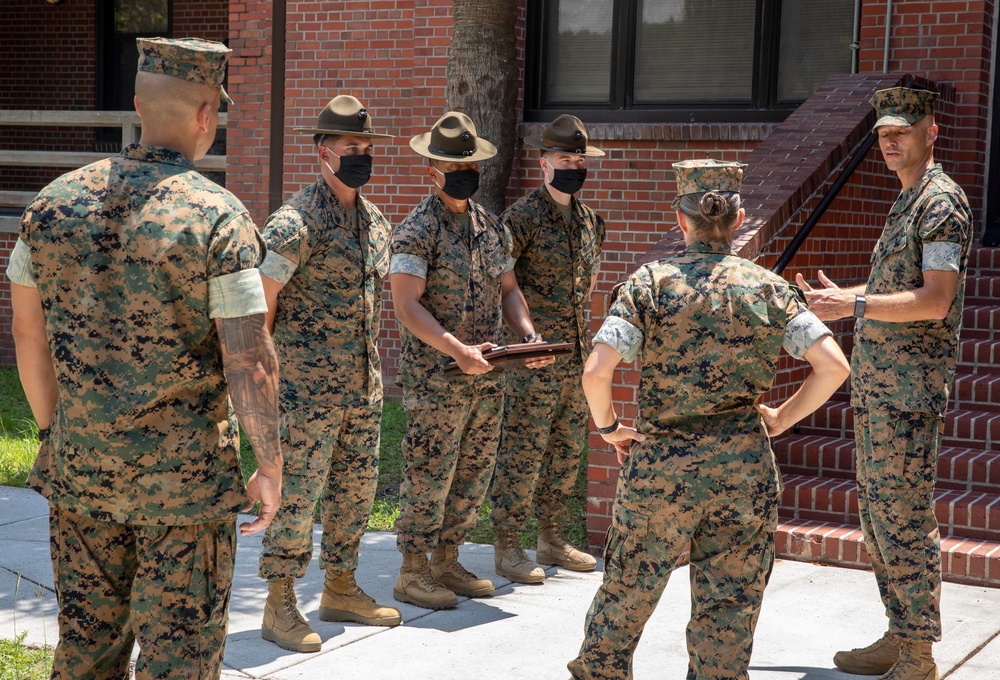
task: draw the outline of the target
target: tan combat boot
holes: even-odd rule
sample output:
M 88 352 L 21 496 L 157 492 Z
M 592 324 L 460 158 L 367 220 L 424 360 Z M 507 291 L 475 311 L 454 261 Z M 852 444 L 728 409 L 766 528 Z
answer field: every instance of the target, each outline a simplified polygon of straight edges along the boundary
M 863 675 L 878 675 L 888 672 L 900 657 L 900 641 L 893 634 L 886 632 L 880 639 L 866 647 L 853 649 L 849 651 L 840 651 L 836 653 L 833 659 L 837 668 L 847 673 Z
M 556 524 L 546 524 L 539 527 L 536 555 L 537 562 L 542 565 L 556 565 L 574 571 L 582 572 L 593 571 L 596 567 L 596 559 L 592 556 L 577 549 L 568 542 L 563 535 L 560 525 Z
M 900 650 L 899 659 L 885 675 L 881 676 L 881 680 L 939 680 L 939 669 L 932 656 L 932 643 L 908 640 L 902 640 Z
M 320 621 L 351 622 L 375 626 L 397 626 L 401 621 L 400 612 L 394 608 L 379 605 L 357 585 L 353 571 L 339 572 L 327 570 L 319 611 Z
M 511 530 L 500 530 L 497 535 L 497 539 L 494 545 L 495 571 L 499 575 L 507 578 L 514 582 L 528 584 L 542 583 L 545 578 L 544 571 L 526 556 L 517 533 Z
M 317 652 L 321 650 L 322 641 L 320 637 L 308 624 L 297 608 L 297 602 L 294 590 L 294 577 L 268 580 L 268 595 L 265 605 L 261 633 L 263 639 L 277 644 L 281 648 L 297 652 Z
M 455 593 L 469 597 L 482 597 L 490 595 L 494 592 L 494 587 L 491 581 L 479 578 L 464 568 L 458 561 L 458 546 L 439 546 L 431 553 L 430 567 L 431 573 L 436 581 Z
M 393 592 L 394 598 L 399 601 L 430 609 L 443 609 L 455 607 L 457 603 L 457 597 L 453 592 L 435 580 L 431 573 L 426 554 L 421 553 L 416 554 L 404 554 L 402 567 Z

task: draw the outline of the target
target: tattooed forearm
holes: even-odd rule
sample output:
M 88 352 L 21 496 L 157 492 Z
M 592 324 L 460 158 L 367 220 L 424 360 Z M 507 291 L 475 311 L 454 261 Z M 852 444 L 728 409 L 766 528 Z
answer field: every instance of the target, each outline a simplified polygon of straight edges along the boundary
M 217 327 L 222 347 L 223 362 L 231 400 L 241 428 L 251 442 L 260 467 L 267 468 L 282 467 L 279 433 L 278 388 L 278 362 L 273 342 L 266 328 L 264 314 L 216 320 Z

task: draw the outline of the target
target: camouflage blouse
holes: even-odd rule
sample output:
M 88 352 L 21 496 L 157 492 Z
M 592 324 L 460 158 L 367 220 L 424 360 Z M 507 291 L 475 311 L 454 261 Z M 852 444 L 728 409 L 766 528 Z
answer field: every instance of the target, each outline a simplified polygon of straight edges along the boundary
M 588 355 L 586 316 L 591 278 L 598 273 L 605 234 L 604 220 L 590 208 L 575 198 L 571 200 L 572 220 L 568 222 L 543 185 L 517 201 L 504 212 L 501 219 L 511 232 L 516 277 L 531 312 L 534 329 L 550 342 L 573 342 L 576 346 L 576 358 L 585 360 Z
M 282 408 L 313 410 L 317 407 L 379 402 L 382 398 L 381 364 L 377 344 L 382 306 L 383 281 L 388 271 L 391 226 L 374 205 L 358 195 L 356 212 L 345 210 L 322 178 L 294 195 L 266 221 L 263 238 L 269 248 L 260 272 L 284 285 L 278 299 L 274 336 L 281 363 Z
M 634 445 L 622 473 L 634 494 L 673 493 L 686 500 L 778 492 L 779 478 L 766 434 L 753 403 L 771 388 L 783 345 L 797 358 L 830 331 L 800 301 L 785 280 L 732 253 L 730 245 L 718 242 L 694 242 L 682 254 L 644 265 L 618 288 L 609 315 L 594 341 L 612 345 L 628 362 L 641 355 L 638 431 L 648 436 L 643 444 Z
M 44 439 L 28 483 L 60 508 L 108 521 L 148 524 L 193 524 L 230 518 L 246 500 L 238 453 L 239 436 L 228 398 L 214 318 L 264 313 L 266 307 L 257 269 L 264 247 L 245 208 L 234 195 L 199 174 L 187 158 L 171 150 L 131 145 L 119 155 L 66 174 L 46 187 L 24 211 L 19 236 L 29 249 L 32 278 L 40 293 L 59 389 L 55 419 Z
M 459 341 L 465 344 L 503 343 L 501 303 L 501 276 L 512 268 L 510 234 L 494 215 L 474 202 L 469 202 L 469 225 L 465 228 L 435 193 L 421 202 L 396 229 L 392 238 L 392 264 L 390 273 L 405 273 L 425 277 L 426 287 L 420 302 L 435 319 Z M 444 376 L 443 370 L 451 358 L 426 344 L 401 327 L 402 345 L 396 382 L 415 398 L 431 402 L 435 395 L 450 395 L 458 392 L 501 393 L 504 386 L 503 371 L 498 369 L 481 376 L 460 375 Z
M 867 294 L 888 294 L 923 287 L 923 270 L 957 271 L 959 278 L 955 297 L 945 319 L 897 323 L 862 318 L 857 320 L 852 355 L 852 405 L 857 408 L 944 415 L 955 373 L 964 299 L 966 272 L 972 237 L 972 215 L 965 193 L 937 164 L 927 171 L 915 185 L 899 195 L 888 216 L 885 227 L 872 255 L 872 267 L 866 288 Z

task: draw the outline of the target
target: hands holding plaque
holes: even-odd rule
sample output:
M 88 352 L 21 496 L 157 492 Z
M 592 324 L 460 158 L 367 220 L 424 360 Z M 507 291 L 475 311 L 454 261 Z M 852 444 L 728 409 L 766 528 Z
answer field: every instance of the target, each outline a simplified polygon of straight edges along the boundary
M 573 348 L 572 343 L 529 342 L 482 349 L 481 358 L 493 365 L 513 361 L 523 361 L 531 367 L 535 368 L 552 363 L 557 355 L 572 354 Z M 448 375 L 456 375 L 464 372 L 458 362 L 452 361 L 447 364 L 444 373 Z

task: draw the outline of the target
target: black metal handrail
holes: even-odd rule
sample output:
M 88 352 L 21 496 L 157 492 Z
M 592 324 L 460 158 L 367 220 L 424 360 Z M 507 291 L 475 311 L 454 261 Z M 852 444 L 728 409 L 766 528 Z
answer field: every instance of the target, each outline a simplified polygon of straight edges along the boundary
M 771 269 L 773 273 L 781 275 L 784 270 L 841 190 L 860 164 L 866 158 L 867 154 L 877 139 L 876 133 L 870 131 L 854 155 L 841 172 L 834 183 L 823 197 L 817 207 L 810 215 Z

